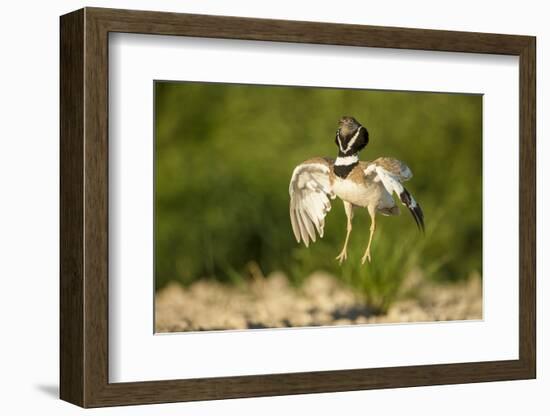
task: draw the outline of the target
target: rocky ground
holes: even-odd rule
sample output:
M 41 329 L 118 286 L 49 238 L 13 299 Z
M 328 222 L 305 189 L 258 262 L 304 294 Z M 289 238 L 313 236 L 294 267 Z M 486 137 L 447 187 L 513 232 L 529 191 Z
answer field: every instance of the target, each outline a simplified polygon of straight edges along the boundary
M 322 273 L 315 273 L 308 278 L 299 290 L 291 286 L 283 274 L 275 273 L 266 278 L 256 279 L 242 286 L 228 286 L 212 281 L 199 281 L 186 289 L 174 283 L 157 292 L 155 303 L 156 332 L 173 332 L 207 330 L 287 327 L 435 321 L 482 319 L 481 279 L 476 275 L 461 284 L 436 285 L 423 283 L 413 275 L 408 281 L 408 292 L 415 296 L 406 296 L 392 304 L 386 314 L 378 314 L 367 306 L 349 289 L 343 286 L 332 276 Z

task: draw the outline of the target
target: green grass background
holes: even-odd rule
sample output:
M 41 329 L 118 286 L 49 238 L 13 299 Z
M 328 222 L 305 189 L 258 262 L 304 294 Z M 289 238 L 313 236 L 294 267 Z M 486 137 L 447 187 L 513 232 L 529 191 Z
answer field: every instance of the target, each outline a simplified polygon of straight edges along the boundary
M 199 279 L 208 278 L 238 284 L 248 277 L 251 264 L 258 265 L 264 274 L 281 269 L 297 285 L 313 271 L 326 270 L 363 294 L 368 302 L 385 309 L 395 297 L 406 274 L 413 268 L 421 270 L 426 279 L 442 282 L 459 281 L 482 268 L 482 98 L 478 95 L 380 91 L 364 90 L 173 82 L 155 82 L 155 146 L 156 152 L 155 245 L 156 289 L 174 280 L 187 285 Z M 288 213 L 288 185 L 294 167 L 304 160 L 316 156 L 336 156 L 334 137 L 338 119 L 343 115 L 353 115 L 370 131 L 370 143 L 360 156 L 363 161 L 389 155 L 404 161 L 413 169 L 414 177 L 406 186 L 423 207 L 426 224 L 425 237 L 419 233 L 411 216 L 403 206 L 399 217 L 378 217 L 372 252 L 374 262 L 360 267 L 360 258 L 366 246 L 370 224 L 366 210 L 356 209 L 348 259 L 342 267 L 333 259 L 340 251 L 345 235 L 345 216 L 341 200 L 335 200 L 326 221 L 325 237 L 307 248 L 294 240 Z

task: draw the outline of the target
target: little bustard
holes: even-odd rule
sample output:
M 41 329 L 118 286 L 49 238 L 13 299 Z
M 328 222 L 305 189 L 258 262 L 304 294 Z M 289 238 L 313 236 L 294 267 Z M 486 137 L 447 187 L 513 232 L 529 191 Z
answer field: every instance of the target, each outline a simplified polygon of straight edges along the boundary
M 340 198 L 343 202 L 347 219 L 347 232 L 343 248 L 336 258 L 341 264 L 347 257 L 347 248 L 352 226 L 353 212 L 356 207 L 366 208 L 371 218 L 370 234 L 365 252 L 361 260 L 362 264 L 372 259 L 370 251 L 376 224 L 376 213 L 379 212 L 383 215 L 399 215 L 399 209 L 393 197 L 394 192 L 411 213 L 419 229 L 424 230 L 424 217 L 420 206 L 401 183 L 412 178 L 412 172 L 406 164 L 393 158 L 382 157 L 372 161 L 359 161 L 358 154 L 369 142 L 368 130 L 352 117 L 345 116 L 340 119 L 335 141 L 338 148 L 338 155 L 336 159 L 317 157 L 301 163 L 294 169 L 289 186 L 290 202 L 290 217 L 293 231 L 297 241 L 309 246 L 309 241 L 316 241 L 316 232 L 323 238 L 324 219 L 331 206 L 330 199 Z

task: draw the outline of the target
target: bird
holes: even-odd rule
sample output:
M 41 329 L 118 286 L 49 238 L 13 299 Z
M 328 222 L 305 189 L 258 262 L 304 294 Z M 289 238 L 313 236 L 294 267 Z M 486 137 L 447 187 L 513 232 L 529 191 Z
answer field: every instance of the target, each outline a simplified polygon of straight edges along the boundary
M 352 221 L 355 208 L 366 208 L 371 220 L 369 239 L 360 264 L 371 263 L 371 247 L 376 226 L 376 213 L 388 216 L 400 215 L 400 211 L 394 198 L 394 193 L 403 205 L 409 210 L 419 230 L 424 233 L 424 214 L 419 204 L 408 190 L 403 186 L 403 182 L 410 180 L 413 175 L 411 169 L 402 161 L 389 157 L 380 157 L 371 161 L 359 161 L 359 153 L 369 144 L 369 131 L 352 116 L 344 116 L 339 119 L 335 140 L 338 151 L 336 159 L 325 157 L 315 157 L 302 162 L 293 169 L 289 186 L 291 227 L 298 243 L 303 242 L 307 248 L 311 241 L 316 242 L 316 232 L 322 239 L 324 232 L 325 217 L 331 209 L 331 201 L 337 197 L 342 200 L 347 220 L 346 236 L 342 250 L 336 258 L 340 264 L 347 259 L 347 251 L 349 239 L 352 229 Z

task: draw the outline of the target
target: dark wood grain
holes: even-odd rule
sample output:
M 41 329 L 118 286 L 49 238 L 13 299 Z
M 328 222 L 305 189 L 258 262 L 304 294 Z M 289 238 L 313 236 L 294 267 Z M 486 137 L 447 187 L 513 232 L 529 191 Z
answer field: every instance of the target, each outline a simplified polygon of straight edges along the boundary
M 84 65 L 84 12 L 81 10 L 64 17 L 60 23 L 60 163 L 60 348 L 60 398 L 79 405 L 84 405 L 83 379 L 86 372 L 83 358 L 84 338 L 84 321 L 83 306 L 84 302 L 83 273 L 84 240 L 83 217 L 84 213 L 82 208 L 84 192 L 83 182 L 84 160 L 83 154 L 84 124 L 84 79 L 83 75 Z
M 86 407 L 327 392 L 534 378 L 536 374 L 535 294 L 535 205 L 535 38 L 525 36 L 442 31 L 212 16 L 88 8 L 61 17 L 61 352 L 61 397 L 65 400 Z M 519 360 L 282 374 L 128 383 L 108 383 L 108 49 L 108 32 L 119 32 L 234 39 L 460 52 L 517 55 L 520 59 L 520 253 L 519 288 L 520 303 L 519 330 Z
M 520 314 L 519 319 L 520 359 L 529 370 L 531 377 L 536 378 L 536 216 L 536 42 L 533 37 L 528 45 L 523 49 L 520 55 L 520 141 L 519 145 L 520 159 L 520 183 L 519 187 L 520 203 L 519 211 L 520 215 L 520 248 L 519 269 L 520 283 L 519 292 Z
M 354 46 L 463 52 L 518 55 L 528 43 L 530 38 L 525 36 L 418 29 L 312 22 L 201 15 L 143 11 L 134 11 L 110 9 L 86 8 L 88 12 L 93 14 L 93 18 L 99 21 L 104 29 L 113 32 L 137 33 L 215 38 L 240 39 Z
M 85 89 L 85 113 L 84 148 L 85 168 L 84 177 L 85 191 L 84 204 L 85 218 L 84 225 L 85 239 L 84 284 L 86 297 L 84 306 L 85 316 L 84 328 L 86 336 L 84 355 L 87 371 L 85 375 L 85 406 L 97 402 L 108 379 L 108 32 L 101 28 L 101 22 L 86 10 L 85 57 L 87 64 L 84 69 Z

